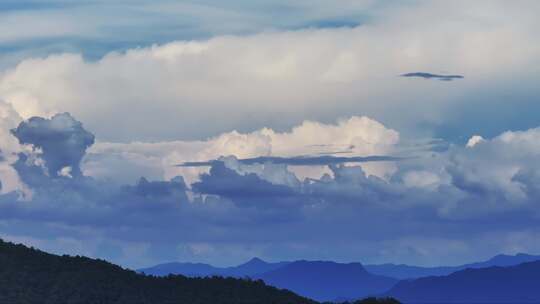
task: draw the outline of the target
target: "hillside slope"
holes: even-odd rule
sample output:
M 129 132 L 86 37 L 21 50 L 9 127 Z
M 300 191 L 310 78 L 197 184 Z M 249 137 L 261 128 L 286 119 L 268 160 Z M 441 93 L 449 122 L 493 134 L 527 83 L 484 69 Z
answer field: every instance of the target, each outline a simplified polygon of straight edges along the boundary
M 52 303 L 56 304 L 69 303 L 150 303 L 154 304 L 167 303 L 213 304 L 224 303 L 291 303 L 306 304 L 315 302 L 289 292 L 266 286 L 262 281 L 252 281 L 229 278 L 187 278 L 182 276 L 154 277 L 141 275 L 104 261 L 81 257 L 57 256 L 23 246 L 5 242 L 0 240 L 0 303 Z

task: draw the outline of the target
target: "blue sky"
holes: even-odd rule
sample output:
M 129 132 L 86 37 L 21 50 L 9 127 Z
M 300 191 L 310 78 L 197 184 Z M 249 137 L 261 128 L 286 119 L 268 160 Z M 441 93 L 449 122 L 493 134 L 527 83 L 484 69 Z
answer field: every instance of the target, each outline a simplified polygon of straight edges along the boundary
M 0 235 L 48 250 L 106 258 L 133 268 L 171 260 L 212 262 L 221 266 L 236 263 L 258 256 L 269 260 L 316 259 L 370 262 L 399 262 L 426 265 L 455 264 L 481 259 L 500 253 L 540 253 L 540 237 L 538 196 L 539 108 L 540 43 L 538 37 L 540 5 L 534 1 L 454 1 L 260 1 L 33 1 L 0 2 L 0 120 Z M 329 158 L 327 163 L 298 166 L 295 157 Z M 399 76 L 417 72 L 464 77 L 455 79 Z M 385 161 L 343 162 L 346 157 L 357 160 L 374 156 Z M 211 166 L 178 166 L 187 162 L 205 162 Z
M 229 34 L 244 35 L 267 30 L 291 30 L 311 27 L 315 28 L 350 27 L 365 23 L 381 8 L 393 3 L 394 1 L 379 2 L 362 1 L 358 3 L 350 2 L 344 7 L 323 1 L 312 3 L 305 1 L 292 2 L 288 1 L 187 1 L 70 1 L 62 0 L 13 1 L 7 0 L 0 3 L 0 10 L 4 16 L 11 18 L 32 18 L 45 26 L 41 28 L 29 28 L 22 26 L 20 30 L 11 29 L 12 34 L 3 34 L 2 48 L 6 51 L 12 53 L 22 52 L 40 56 L 64 51 L 82 53 L 87 59 L 95 60 L 112 51 L 121 51 L 136 47 L 179 40 L 205 39 L 216 36 Z M 6 65 L 17 61 L 5 60 Z M 350 7 L 358 8 L 351 12 Z

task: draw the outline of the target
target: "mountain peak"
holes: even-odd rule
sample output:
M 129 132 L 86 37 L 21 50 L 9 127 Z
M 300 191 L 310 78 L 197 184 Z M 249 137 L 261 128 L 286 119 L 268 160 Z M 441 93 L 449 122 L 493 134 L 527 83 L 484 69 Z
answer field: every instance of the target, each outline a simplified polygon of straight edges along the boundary
M 500 254 L 495 256 L 484 263 L 483 264 L 491 263 L 500 266 L 508 266 L 515 265 L 521 263 L 533 261 L 540 260 L 540 256 L 538 256 L 522 253 L 518 253 L 514 255 Z
M 266 264 L 268 263 L 263 260 L 257 257 L 254 257 L 251 259 L 246 263 L 244 264 Z
M 534 257 L 534 255 L 529 254 L 521 252 L 513 254 L 500 254 L 496 255 L 491 259 L 496 258 L 500 258 L 517 257 Z
M 232 276 L 240 277 L 245 276 L 251 276 L 273 270 L 283 265 L 280 263 L 269 263 L 257 257 L 254 257 L 247 262 L 243 264 L 233 267 L 227 268 L 225 274 Z

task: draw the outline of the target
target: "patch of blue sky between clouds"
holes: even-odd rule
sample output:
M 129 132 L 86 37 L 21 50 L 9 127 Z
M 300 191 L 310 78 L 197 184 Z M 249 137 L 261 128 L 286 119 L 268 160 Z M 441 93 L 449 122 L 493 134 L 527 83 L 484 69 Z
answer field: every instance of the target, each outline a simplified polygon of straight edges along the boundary
M 58 9 L 62 9 L 70 7 L 83 5 L 89 2 L 84 1 L 69 1 L 71 2 L 65 1 L 21 1 L 3 0 L 0 4 L 0 11 L 4 13 L 6 12 L 29 11 L 45 10 Z
M 143 47 L 179 40 L 202 40 L 221 35 L 246 35 L 266 31 L 298 30 L 312 28 L 356 27 L 371 19 L 370 11 L 380 9 L 381 4 L 359 8 L 355 7 L 352 11 L 345 6 L 341 7 L 333 5 L 333 10 L 327 10 L 328 4 L 324 2 L 308 6 L 303 1 L 285 2 L 275 2 L 261 1 L 257 2 L 231 1 L 225 3 L 213 1 L 173 1 L 163 0 L 150 2 L 138 1 L 9 1 L 0 2 L 0 17 L 7 16 L 15 18 L 22 16 L 36 21 L 35 25 L 39 29 L 32 29 L 32 24 L 24 24 L 25 32 L 18 37 L 16 31 L 5 38 L 0 32 L 0 68 L 4 69 L 28 57 L 45 57 L 52 54 L 67 52 L 81 54 L 88 60 L 98 60 L 111 51 L 120 52 L 137 47 Z M 47 28 L 48 22 L 80 23 L 81 29 L 75 32 L 61 33 L 53 27 Z M 81 16 L 79 21 L 76 16 Z

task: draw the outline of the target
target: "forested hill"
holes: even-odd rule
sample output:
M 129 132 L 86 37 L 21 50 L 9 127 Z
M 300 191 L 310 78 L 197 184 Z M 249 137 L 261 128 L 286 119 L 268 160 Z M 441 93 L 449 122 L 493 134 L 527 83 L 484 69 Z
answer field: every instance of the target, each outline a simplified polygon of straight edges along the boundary
M 0 240 L 0 303 L 52 303 L 56 304 L 69 303 L 127 303 L 131 304 L 142 303 L 158 304 L 163 303 L 215 304 L 224 303 L 238 304 L 247 303 L 273 303 L 278 304 L 291 303 L 317 303 L 308 299 L 298 296 L 291 292 L 268 286 L 261 281 L 255 281 L 230 278 L 188 278 L 181 276 L 154 277 L 142 275 L 107 262 L 83 257 L 59 256 L 50 254 L 21 245 L 17 245 Z

